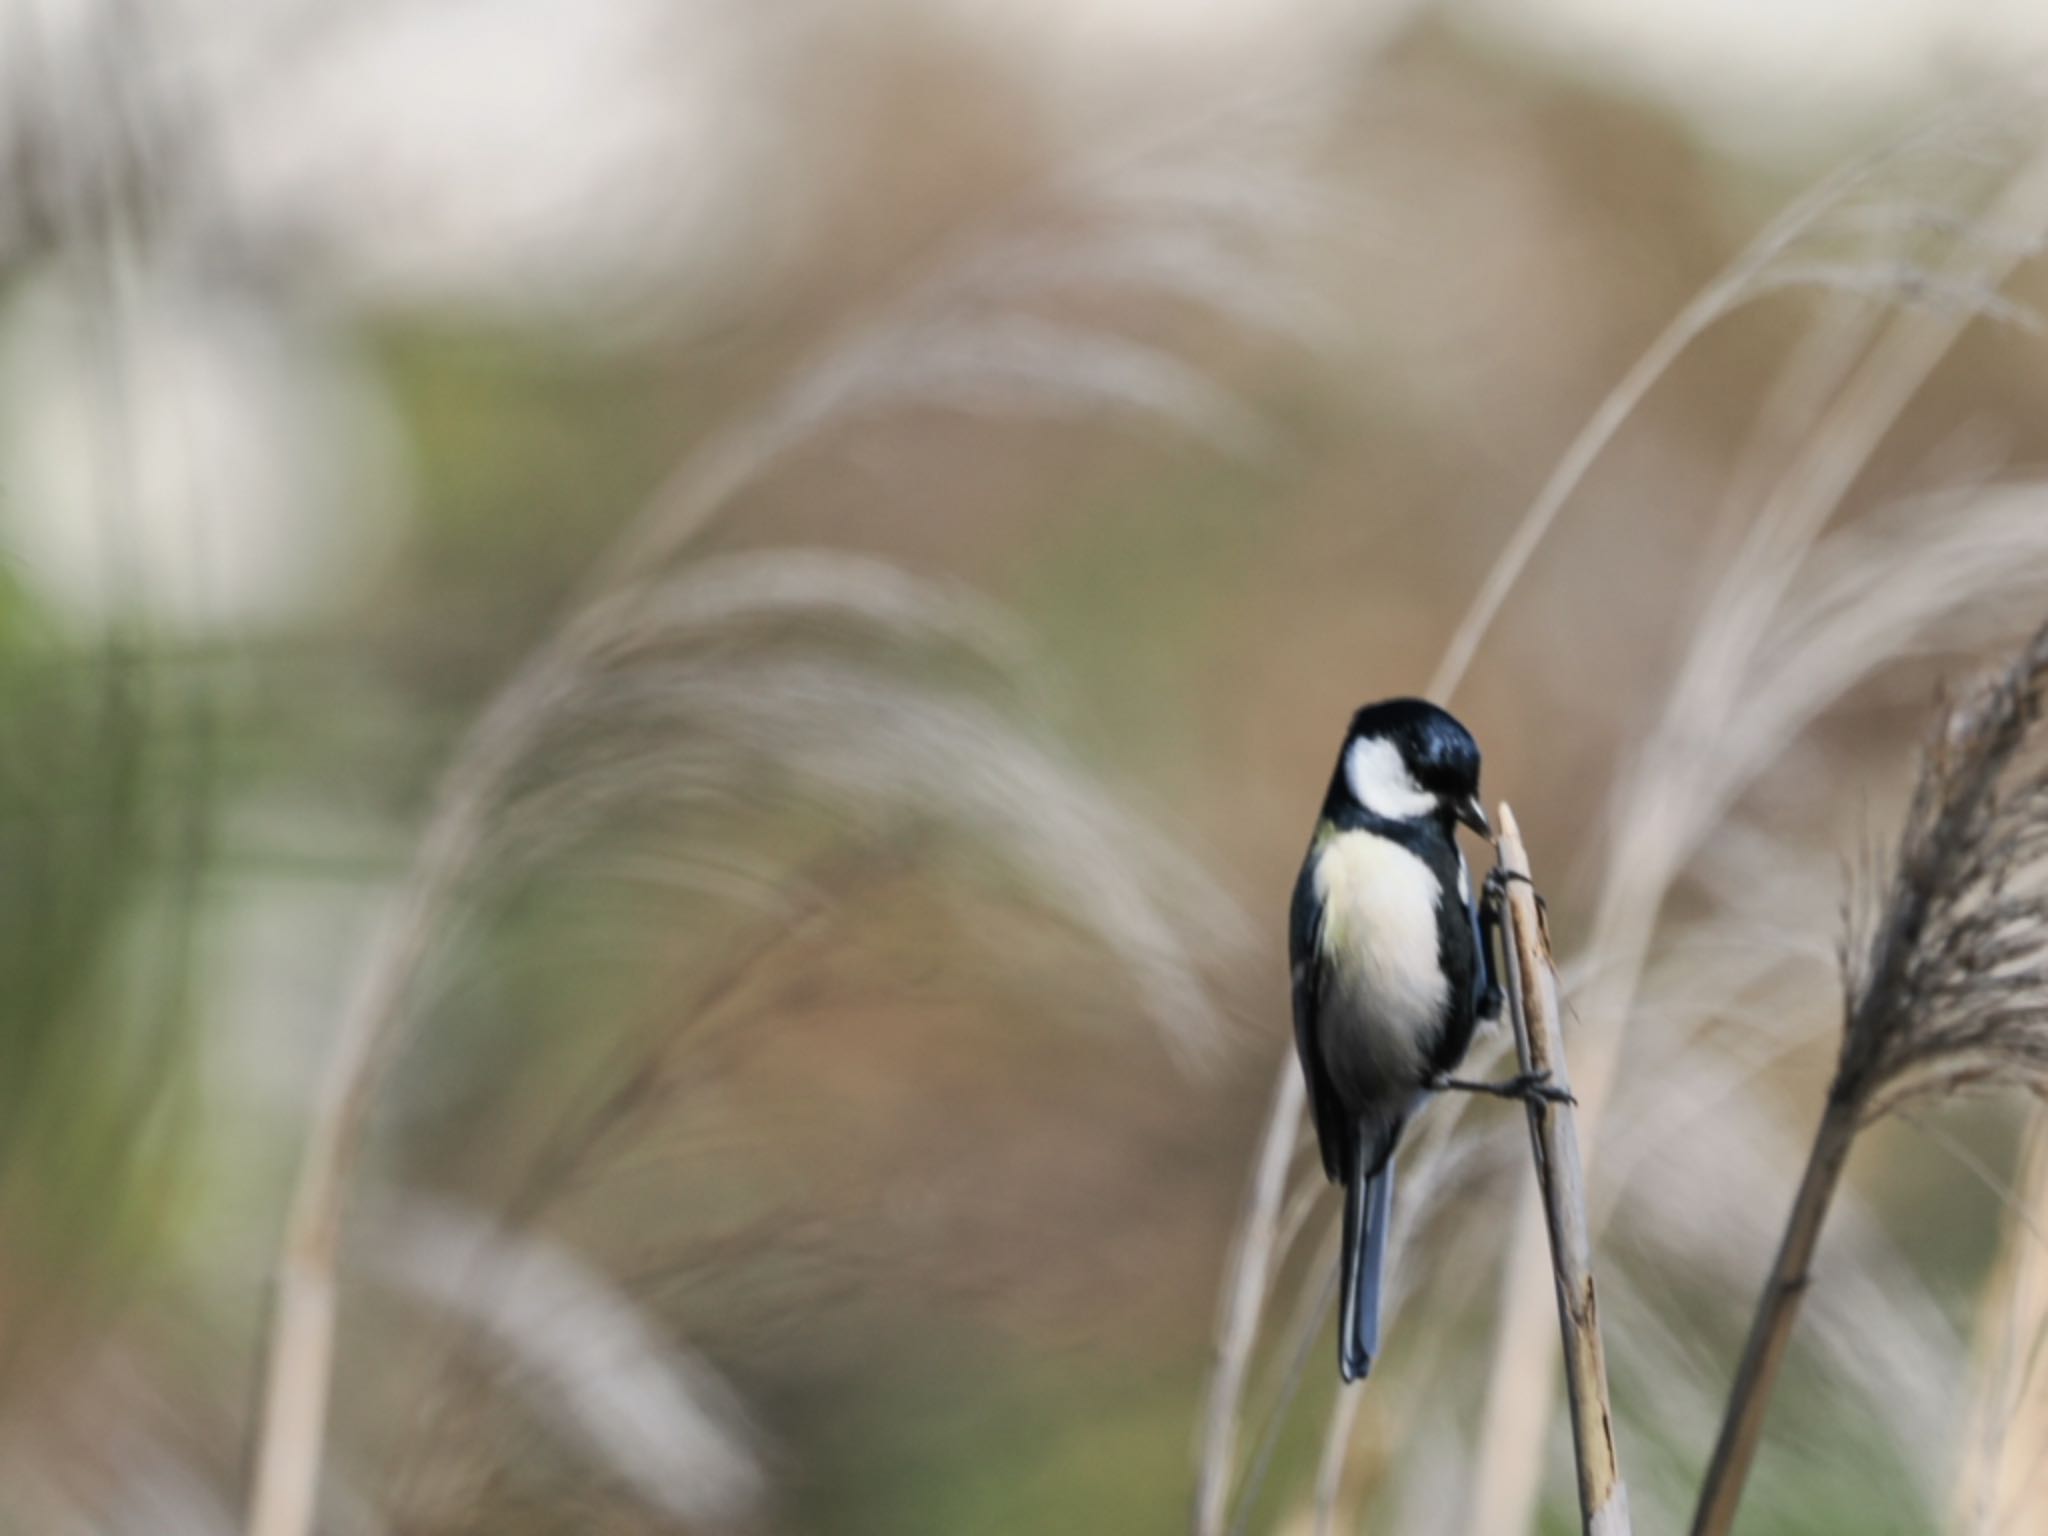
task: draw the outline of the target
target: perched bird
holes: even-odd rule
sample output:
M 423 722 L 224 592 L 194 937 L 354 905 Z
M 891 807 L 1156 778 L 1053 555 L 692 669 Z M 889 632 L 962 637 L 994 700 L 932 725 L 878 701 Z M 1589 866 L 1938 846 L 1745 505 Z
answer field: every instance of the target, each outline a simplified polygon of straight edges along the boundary
M 1290 946 L 1296 1043 L 1326 1175 L 1345 1186 L 1338 1362 L 1345 1382 L 1365 1377 L 1379 1351 L 1379 1315 L 1392 1204 L 1395 1149 L 1407 1121 L 1433 1091 L 1454 1088 L 1518 1096 L 1544 1091 L 1539 1078 L 1484 1085 L 1450 1078 L 1481 1022 L 1498 1018 L 1501 1002 L 1491 957 L 1498 906 L 1475 901 L 1468 867 L 1455 837 L 1458 823 L 1491 838 L 1479 797 L 1480 753 L 1472 735 L 1453 716 L 1424 700 L 1398 699 L 1365 706 L 1352 719 L 1292 896 Z

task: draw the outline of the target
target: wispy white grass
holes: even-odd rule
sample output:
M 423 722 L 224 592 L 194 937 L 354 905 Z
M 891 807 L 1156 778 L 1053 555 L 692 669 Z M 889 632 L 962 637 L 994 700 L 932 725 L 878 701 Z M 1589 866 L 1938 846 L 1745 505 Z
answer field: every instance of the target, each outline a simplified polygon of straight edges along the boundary
M 932 805 L 983 822 L 1023 868 L 1054 888 L 1130 962 L 1146 1007 L 1184 1044 L 1216 1016 L 1188 960 L 1195 953 L 1146 882 L 1161 866 L 1108 796 L 1083 789 L 1086 776 L 988 711 L 854 671 L 791 666 L 721 679 L 715 667 L 621 668 L 660 615 L 664 578 L 693 539 L 800 447 L 820 443 L 833 427 L 910 407 L 1011 416 L 1164 421 L 1225 452 L 1261 451 L 1266 437 L 1249 406 L 1195 364 L 1136 334 L 1051 313 L 1047 301 L 1085 298 L 1089 281 L 1127 295 L 1149 274 L 1161 297 L 1197 306 L 1229 322 L 1264 324 L 1295 309 L 1277 299 L 1296 278 L 1269 263 L 1251 266 L 1221 232 L 1247 222 L 1221 195 L 1234 178 L 1248 210 L 1281 199 L 1304 206 L 1301 133 L 1275 130 L 1315 117 L 1305 101 L 1251 114 L 1251 132 L 1231 112 L 1078 169 L 1020 211 L 1014 223 L 960 243 L 793 375 L 790 383 L 695 449 L 586 576 L 561 627 L 528 656 L 480 714 L 446 772 L 424 825 L 414 865 L 366 957 L 320 1084 L 286 1232 L 258 1434 L 251 1536 L 304 1536 L 313 1520 L 332 1364 L 342 1205 L 380 1084 L 417 999 L 417 979 L 442 944 L 478 863 L 497 844 L 501 818 L 560 724 L 633 711 L 731 730 L 735 740 L 694 738 L 695 758 L 672 745 L 674 772 L 718 775 L 736 759 L 770 757 L 855 800 L 918 788 Z M 944 605 L 930 594 L 878 593 L 868 570 L 837 608 L 885 611 L 886 626 Z M 1072 264 L 1054 259 L 1046 236 L 1076 218 L 1091 229 Z M 800 585 L 819 609 L 815 564 L 781 590 L 726 609 L 786 606 Z M 718 601 L 684 593 L 685 619 Z
M 727 656 L 702 669 L 631 669 L 591 678 L 562 725 L 573 734 L 600 729 L 607 720 L 624 720 L 638 732 L 657 726 L 718 744 L 715 771 L 677 789 L 703 797 L 774 781 L 849 814 L 857 827 L 881 809 L 916 814 L 1000 854 L 1130 969 L 1145 1010 L 1174 1049 L 1193 1060 L 1212 1055 L 1223 1038 L 1224 1019 L 1204 980 L 1203 957 L 1242 951 L 1246 932 L 1237 910 L 1202 867 L 1121 807 L 1087 772 L 1048 742 L 982 702 L 838 661 L 810 657 L 742 660 Z M 667 754 L 659 744 L 645 749 L 649 774 L 660 775 Z
M 1946 270 L 1915 250 L 1912 242 L 1933 232 L 1980 258 L 1989 253 L 1993 272 L 2027 258 L 2039 246 L 2039 230 L 1991 219 L 1969 204 L 1989 179 L 1994 187 L 2013 162 L 2016 145 L 2025 154 L 2031 103 L 2023 99 L 1972 104 L 1850 163 L 1794 201 L 1676 316 L 1598 406 L 1506 541 L 1450 641 L 1429 687 L 1429 696 L 1445 700 L 1457 691 L 1482 641 L 1549 530 L 1608 446 L 1692 344 L 1725 317 L 1760 298 L 1790 288 L 1813 288 L 1893 303 L 1932 303 L 1952 320 L 2013 309 L 1984 275 Z M 1826 248 L 1846 235 L 1857 237 L 1851 254 L 1820 261 L 1809 254 L 1816 245 Z
M 997 605 L 963 584 L 913 575 L 888 561 L 826 548 L 776 548 L 701 559 L 650 594 L 599 603 L 584 618 L 597 664 L 614 651 L 652 652 L 662 645 L 731 641 L 736 635 L 777 626 L 801 626 L 810 632 L 842 624 L 868 639 L 881 637 L 913 647 L 961 650 L 982 664 L 993 682 L 1027 680 L 1041 668 L 1025 629 Z
M 415 1195 L 384 1215 L 371 1251 L 375 1268 L 387 1282 L 463 1319 L 490 1348 L 493 1373 L 650 1507 L 695 1529 L 728 1529 L 754 1516 L 767 1492 L 766 1475 L 736 1394 L 707 1362 L 676 1340 L 600 1271 L 563 1246 L 531 1233 L 509 1232 L 472 1209 Z

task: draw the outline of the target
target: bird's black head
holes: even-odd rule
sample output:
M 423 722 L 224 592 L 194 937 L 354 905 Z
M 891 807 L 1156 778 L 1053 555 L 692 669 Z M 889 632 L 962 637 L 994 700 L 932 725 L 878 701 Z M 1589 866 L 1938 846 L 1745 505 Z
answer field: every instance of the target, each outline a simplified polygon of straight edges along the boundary
M 1385 821 L 1439 820 L 1448 831 L 1452 822 L 1461 822 L 1487 838 L 1492 834 L 1479 800 L 1480 752 L 1470 732 L 1448 712 L 1422 699 L 1403 698 L 1367 705 L 1355 713 L 1327 795 L 1326 814 L 1355 807 Z

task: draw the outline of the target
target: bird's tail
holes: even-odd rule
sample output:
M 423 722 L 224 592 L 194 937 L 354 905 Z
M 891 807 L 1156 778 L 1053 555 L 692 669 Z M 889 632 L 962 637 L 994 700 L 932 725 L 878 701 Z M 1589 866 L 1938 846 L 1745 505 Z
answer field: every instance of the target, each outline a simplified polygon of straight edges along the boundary
M 1376 1151 L 1370 1140 L 1361 1136 L 1354 1166 L 1346 1183 L 1338 1340 L 1340 1373 L 1346 1383 L 1366 1378 L 1380 1351 L 1380 1312 L 1392 1210 L 1394 1159 L 1390 1151 L 1376 1171 L 1369 1171 Z

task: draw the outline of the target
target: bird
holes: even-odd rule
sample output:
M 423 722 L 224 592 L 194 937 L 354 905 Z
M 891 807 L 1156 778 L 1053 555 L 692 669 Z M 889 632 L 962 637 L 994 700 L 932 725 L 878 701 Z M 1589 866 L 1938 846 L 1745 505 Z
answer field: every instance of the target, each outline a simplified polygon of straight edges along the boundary
M 1475 901 L 1470 872 L 1456 835 L 1460 824 L 1490 841 L 1491 828 L 1479 798 L 1480 751 L 1471 733 L 1447 711 L 1422 699 L 1396 698 L 1363 706 L 1352 718 L 1292 894 L 1290 949 L 1295 1041 L 1326 1177 L 1344 1187 L 1338 1340 L 1339 1371 L 1346 1384 L 1367 1377 L 1380 1351 L 1380 1305 L 1386 1270 L 1397 1145 L 1406 1124 L 1433 1093 L 1455 1089 L 1518 1097 L 1550 1093 L 1538 1075 L 1480 1084 L 1451 1077 L 1481 1026 L 1498 1020 L 1503 1000 L 1492 958 L 1499 921 L 1498 884 L 1490 878 L 1485 899 Z

